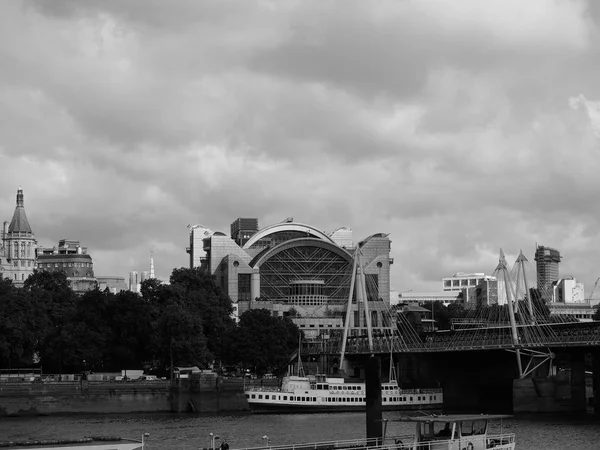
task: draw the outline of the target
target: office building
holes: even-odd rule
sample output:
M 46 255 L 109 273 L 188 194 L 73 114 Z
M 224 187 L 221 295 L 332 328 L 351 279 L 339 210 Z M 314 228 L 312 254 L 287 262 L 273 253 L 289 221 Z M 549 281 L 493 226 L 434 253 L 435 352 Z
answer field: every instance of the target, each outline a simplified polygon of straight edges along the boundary
M 541 296 L 546 302 L 551 302 L 553 298 L 553 283 L 559 281 L 559 264 L 561 260 L 561 256 L 559 251 L 549 247 L 537 246 L 535 256 L 537 275 L 537 286 Z
M 15 286 L 22 286 L 26 278 L 33 273 L 35 267 L 37 248 L 37 242 L 26 215 L 24 205 L 24 197 L 23 190 L 19 187 L 17 191 L 16 200 L 16 205 L 11 222 L 4 222 L 0 238 L 0 279 L 5 278 L 10 278 Z
M 230 224 L 231 238 L 239 246 L 243 247 L 245 243 L 249 240 L 252 235 L 258 231 L 258 219 L 254 218 L 239 218 Z

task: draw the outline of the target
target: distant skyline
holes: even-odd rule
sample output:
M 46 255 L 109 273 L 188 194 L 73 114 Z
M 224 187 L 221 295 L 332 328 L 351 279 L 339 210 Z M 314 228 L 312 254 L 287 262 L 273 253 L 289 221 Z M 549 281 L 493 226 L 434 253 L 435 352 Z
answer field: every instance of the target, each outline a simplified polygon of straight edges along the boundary
M 342 1 L 231 0 L 215 1 L 112 0 L 23 0 L 0 3 L 0 220 L 11 220 L 18 186 L 23 188 L 28 219 L 40 245 L 53 246 L 61 239 L 79 240 L 93 258 L 95 274 L 128 277 L 129 272 L 148 270 L 152 250 L 157 278 L 167 281 L 173 268 L 188 267 L 188 224 L 200 224 L 229 234 L 229 224 L 239 217 L 257 217 L 261 227 L 292 218 L 329 232 L 343 225 L 352 229 L 356 241 L 376 232 L 390 233 L 393 290 L 441 291 L 441 279 L 457 272 L 494 272 L 501 247 L 512 265 L 521 248 L 533 269 L 535 244 L 557 248 L 563 256 L 559 272 L 584 282 L 588 293 L 600 274 L 600 14 L 600 2 L 575 0 Z

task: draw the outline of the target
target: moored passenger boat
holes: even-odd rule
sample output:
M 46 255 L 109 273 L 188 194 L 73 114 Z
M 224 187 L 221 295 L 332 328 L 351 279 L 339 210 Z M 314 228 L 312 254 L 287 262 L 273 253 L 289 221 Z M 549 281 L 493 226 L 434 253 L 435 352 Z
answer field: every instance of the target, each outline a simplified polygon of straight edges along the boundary
M 285 376 L 281 381 L 281 387 L 274 387 L 250 385 L 245 387 L 245 395 L 252 411 L 258 413 L 277 412 L 281 413 L 308 412 L 337 412 L 364 411 L 366 406 L 366 391 L 364 382 L 347 381 L 343 378 L 316 375 L 312 376 Z M 401 389 L 395 379 L 381 384 L 382 410 L 410 410 L 441 409 L 443 405 L 443 393 L 441 389 Z

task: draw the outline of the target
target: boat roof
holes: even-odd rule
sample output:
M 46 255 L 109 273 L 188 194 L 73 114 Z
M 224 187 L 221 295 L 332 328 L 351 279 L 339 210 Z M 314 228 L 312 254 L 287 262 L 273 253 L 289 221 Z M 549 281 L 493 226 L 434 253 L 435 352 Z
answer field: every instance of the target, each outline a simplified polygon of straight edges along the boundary
M 494 420 L 514 417 L 512 415 L 498 414 L 451 414 L 447 415 L 434 415 L 422 416 L 408 417 L 401 419 L 401 421 L 420 422 L 426 423 L 437 422 L 460 422 L 464 421 L 487 420 Z

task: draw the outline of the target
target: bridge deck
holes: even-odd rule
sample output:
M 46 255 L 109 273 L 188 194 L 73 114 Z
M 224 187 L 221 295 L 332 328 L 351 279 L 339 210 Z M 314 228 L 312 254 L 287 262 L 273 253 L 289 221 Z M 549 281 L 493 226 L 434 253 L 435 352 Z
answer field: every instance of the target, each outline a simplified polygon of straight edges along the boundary
M 397 353 L 415 353 L 502 349 L 576 347 L 600 346 L 600 321 L 583 323 L 531 325 L 521 325 L 517 326 L 518 342 L 514 342 L 511 328 L 507 326 L 477 327 L 423 334 L 403 334 L 399 333 L 393 336 L 381 336 L 373 337 L 373 353 L 384 354 L 392 352 Z M 342 348 L 342 339 L 330 339 L 325 342 L 304 342 L 301 351 L 302 355 L 339 354 Z M 369 339 L 365 336 L 359 337 L 349 337 L 346 346 L 346 354 L 370 354 Z

